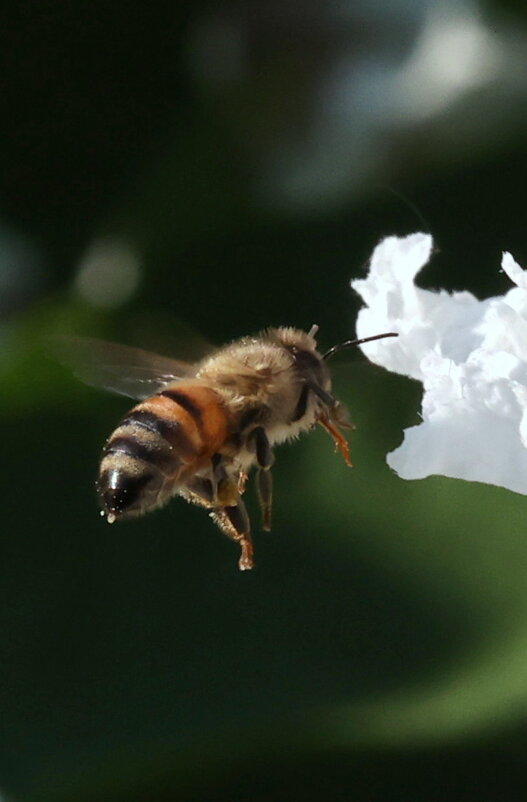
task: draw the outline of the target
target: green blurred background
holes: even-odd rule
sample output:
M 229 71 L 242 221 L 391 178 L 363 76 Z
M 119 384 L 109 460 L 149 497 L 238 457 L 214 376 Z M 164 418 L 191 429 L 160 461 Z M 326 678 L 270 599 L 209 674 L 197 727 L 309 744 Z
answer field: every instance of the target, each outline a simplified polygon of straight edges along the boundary
M 400 443 L 403 428 L 418 422 L 419 385 L 371 366 L 360 353 L 338 357 L 334 364 L 336 394 L 353 410 L 352 471 L 346 468 L 322 431 L 278 451 L 273 533 L 255 533 L 257 570 L 239 574 L 236 547 L 217 532 L 203 512 L 179 502 L 140 521 L 109 528 L 98 516 L 93 487 L 100 447 L 129 402 L 83 386 L 43 355 L 48 336 L 73 331 L 179 355 L 189 331 L 217 344 L 269 325 L 319 326 L 322 348 L 352 336 L 359 303 L 349 288 L 381 237 L 430 229 L 438 250 L 422 278 L 423 287 L 468 288 L 480 298 L 509 289 L 498 267 L 504 248 L 527 266 L 525 191 L 527 180 L 527 25 L 520 4 L 421 3 L 279 2 L 82 3 L 32 0 L 9 5 L 3 21 L 0 201 L 0 362 L 3 471 L 0 603 L 0 795 L 1 800 L 157 800 L 496 800 L 525 798 L 527 735 L 527 537 L 524 498 L 499 489 L 438 478 L 407 484 L 390 473 L 383 456 Z M 256 506 L 251 489 L 247 500 L 256 523 Z

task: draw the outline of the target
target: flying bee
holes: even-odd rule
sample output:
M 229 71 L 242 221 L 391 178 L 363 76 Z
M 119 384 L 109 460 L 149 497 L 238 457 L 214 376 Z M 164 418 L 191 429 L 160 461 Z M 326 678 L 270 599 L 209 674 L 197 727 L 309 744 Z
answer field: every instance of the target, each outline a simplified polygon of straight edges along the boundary
M 255 466 L 257 490 L 264 530 L 271 529 L 273 447 L 319 424 L 329 433 L 347 465 L 351 466 L 348 444 L 340 429 L 350 428 L 347 411 L 333 396 L 327 360 L 340 350 L 376 339 L 398 335 L 390 333 L 342 343 L 321 354 L 316 346 L 317 325 L 308 332 L 287 327 L 269 329 L 256 336 L 242 338 L 218 350 L 195 365 L 166 358 L 142 350 L 96 340 L 71 338 L 60 346 L 62 360 L 71 365 L 82 380 L 140 400 L 120 422 L 104 444 L 97 483 L 102 514 L 108 522 L 140 515 L 163 505 L 176 494 L 206 509 L 222 531 L 240 545 L 239 570 L 253 568 L 253 549 L 249 517 L 242 497 L 249 472 Z

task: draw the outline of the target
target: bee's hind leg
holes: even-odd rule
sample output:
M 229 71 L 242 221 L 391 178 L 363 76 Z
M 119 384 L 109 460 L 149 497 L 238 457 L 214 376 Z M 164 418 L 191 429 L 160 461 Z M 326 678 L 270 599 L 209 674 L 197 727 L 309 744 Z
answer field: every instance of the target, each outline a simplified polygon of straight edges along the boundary
M 253 547 L 251 537 L 249 516 L 240 494 L 241 471 L 228 469 L 233 467 L 228 465 L 220 454 L 215 454 L 212 459 L 210 479 L 211 497 L 211 510 L 210 515 L 221 530 L 231 539 L 236 541 L 240 544 L 241 554 L 239 561 L 239 570 L 250 570 L 253 566 Z
M 239 566 L 240 570 L 249 570 L 253 568 L 253 546 L 251 537 L 249 517 L 243 500 L 240 497 L 236 506 L 225 507 L 224 511 L 235 534 L 233 538 L 239 542 L 241 549 L 241 553 L 239 561 Z
M 230 538 L 238 542 L 241 549 L 241 553 L 238 565 L 241 571 L 252 569 L 254 567 L 253 556 L 253 547 L 250 529 L 250 520 L 244 502 L 239 496 L 236 504 L 215 509 L 210 515 L 223 532 Z
M 240 472 L 230 475 L 221 456 L 217 455 L 213 460 L 210 472 L 205 476 L 194 476 L 178 493 L 190 502 L 209 509 L 211 517 L 222 531 L 231 539 L 240 544 L 241 554 L 239 561 L 239 570 L 249 570 L 253 568 L 253 546 L 251 537 L 249 516 L 240 495 Z

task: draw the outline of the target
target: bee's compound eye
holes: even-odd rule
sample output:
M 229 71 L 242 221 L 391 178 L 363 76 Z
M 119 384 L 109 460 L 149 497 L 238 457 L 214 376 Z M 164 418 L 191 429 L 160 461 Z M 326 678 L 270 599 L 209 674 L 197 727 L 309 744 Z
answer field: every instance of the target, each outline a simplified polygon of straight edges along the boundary
M 131 475 L 123 471 L 114 469 L 102 473 L 99 479 L 98 488 L 102 506 L 107 515 L 118 517 L 132 511 L 137 511 L 141 508 L 145 490 L 154 477 L 148 473 L 137 476 Z

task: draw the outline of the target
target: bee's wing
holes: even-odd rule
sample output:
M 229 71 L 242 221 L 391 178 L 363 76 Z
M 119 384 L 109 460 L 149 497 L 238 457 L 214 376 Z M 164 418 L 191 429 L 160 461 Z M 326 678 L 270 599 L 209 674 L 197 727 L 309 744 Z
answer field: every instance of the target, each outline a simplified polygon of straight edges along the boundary
M 170 382 L 195 375 L 196 365 L 162 356 L 138 348 L 125 346 L 97 339 L 78 337 L 59 337 L 52 340 L 52 352 L 59 362 L 72 369 L 75 375 L 87 384 L 99 387 L 136 399 L 144 399 L 156 393 Z

